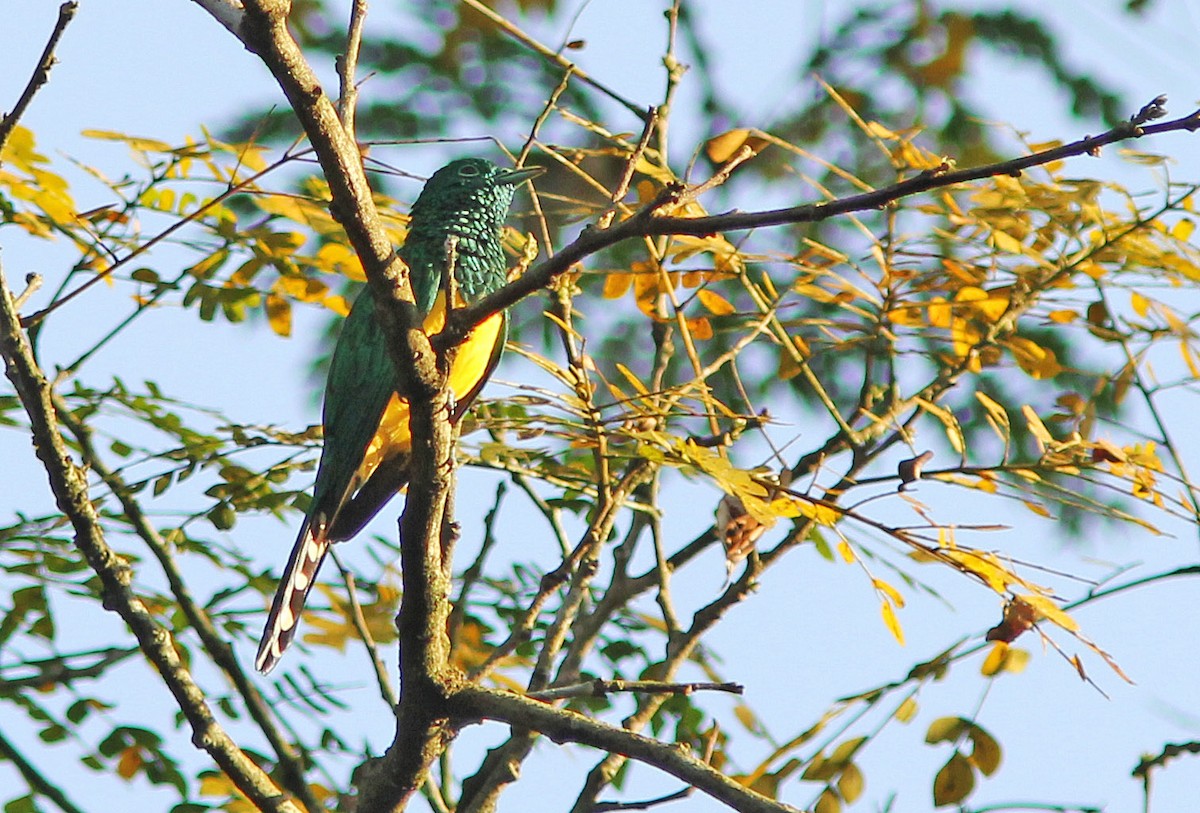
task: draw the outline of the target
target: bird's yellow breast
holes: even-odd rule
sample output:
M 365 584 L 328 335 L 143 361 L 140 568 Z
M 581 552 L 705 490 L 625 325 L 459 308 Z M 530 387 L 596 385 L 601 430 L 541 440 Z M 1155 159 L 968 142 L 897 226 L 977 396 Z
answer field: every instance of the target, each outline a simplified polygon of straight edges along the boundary
M 468 397 L 488 372 L 497 342 L 501 340 L 504 322 L 503 312 L 491 316 L 475 328 L 457 349 L 450 368 L 448 385 L 458 403 Z M 379 427 L 368 447 L 355 478 L 361 486 L 383 461 L 411 448 L 410 412 L 408 400 L 393 394 L 387 406 Z M 445 321 L 445 294 L 443 290 L 438 296 L 433 307 L 423 323 L 423 330 L 431 336 L 441 331 Z

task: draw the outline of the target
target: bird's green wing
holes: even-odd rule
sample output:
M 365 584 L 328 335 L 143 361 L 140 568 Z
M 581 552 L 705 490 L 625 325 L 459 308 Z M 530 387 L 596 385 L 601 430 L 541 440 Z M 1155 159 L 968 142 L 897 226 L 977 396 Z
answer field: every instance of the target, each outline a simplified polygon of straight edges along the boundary
M 383 331 L 377 326 L 374 300 L 370 290 L 364 289 L 356 300 L 343 324 L 333 355 L 328 376 L 323 413 L 324 441 L 309 518 L 322 525 L 331 523 L 345 501 L 357 486 L 356 475 L 396 386 L 396 376 Z

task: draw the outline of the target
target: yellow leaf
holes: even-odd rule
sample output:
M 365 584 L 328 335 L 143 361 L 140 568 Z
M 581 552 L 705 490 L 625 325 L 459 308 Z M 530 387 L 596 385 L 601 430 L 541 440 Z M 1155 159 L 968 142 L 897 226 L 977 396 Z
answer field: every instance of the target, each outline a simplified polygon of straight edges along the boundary
M 829 506 L 789 496 L 782 496 L 769 501 L 768 509 L 771 514 L 783 518 L 792 518 L 801 516 L 814 521 L 821 525 L 832 527 L 839 521 L 841 515 L 836 509 Z
M 1053 322 L 1057 324 L 1068 324 L 1073 322 L 1080 318 L 1079 313 L 1073 310 L 1067 309 L 1053 310 L 1048 314 L 1048 318 Z
M 896 616 L 895 611 L 891 603 L 884 600 L 881 604 L 881 613 L 885 624 L 896 640 L 902 647 L 905 643 L 904 634 Z
M 1150 306 L 1150 302 L 1146 297 L 1135 291 L 1131 292 L 1131 305 L 1136 314 L 1140 317 L 1144 318 L 1146 317 Z
M 1001 748 L 995 739 L 980 727 L 976 725 L 971 730 L 969 735 L 973 745 L 973 750 L 967 760 L 985 776 L 991 776 L 998 768 L 1001 761 Z
M 350 308 L 350 303 L 342 295 L 333 295 L 325 298 L 323 304 L 332 311 L 344 317 L 348 315 Z
M 1024 246 L 1020 240 L 1001 230 L 997 229 L 993 229 L 989 235 L 989 240 L 996 249 L 1007 254 L 1020 255 L 1024 253 Z
M 989 421 L 1002 440 L 1008 440 L 1011 427 L 1008 413 L 1002 405 L 981 391 L 974 392 L 976 398 L 988 413 Z
M 754 732 L 760 730 L 760 724 L 753 710 L 747 705 L 743 703 L 737 703 L 734 708 L 734 713 L 739 722 L 749 731 Z
M 266 304 L 268 322 L 273 331 L 279 336 L 290 337 L 292 328 L 292 311 L 290 302 L 285 297 L 272 293 L 267 295 Z
M 133 149 L 148 152 L 169 152 L 172 148 L 165 142 L 153 139 L 136 137 L 117 132 L 94 129 L 87 129 L 81 132 L 82 136 L 99 140 L 106 140 L 123 142 Z
M 272 287 L 280 293 L 302 302 L 318 302 L 323 300 L 328 290 L 328 286 L 318 280 L 303 276 L 296 276 L 288 275 L 280 277 Z
M 917 403 L 927 412 L 933 415 L 943 424 L 948 440 L 955 451 L 961 455 L 965 448 L 965 437 L 958 421 L 951 411 L 925 399 L 917 399 Z
M 885 581 L 877 578 L 873 578 L 872 583 L 875 589 L 886 595 L 891 602 L 897 607 L 901 608 L 905 606 L 905 602 L 903 596 L 891 585 Z
M 187 273 L 198 279 L 204 279 L 209 276 L 229 258 L 229 252 L 225 249 L 220 249 L 186 269 Z
M 839 553 L 846 563 L 851 564 L 855 562 L 857 558 L 848 542 L 842 539 L 836 546 Z
M 641 381 L 637 378 L 635 374 L 631 371 L 623 364 L 617 363 L 616 365 L 617 369 L 638 392 L 643 395 L 648 395 L 649 391 Z
M 1024 337 L 1016 336 L 1011 336 L 1005 342 L 1021 369 L 1036 380 L 1052 379 L 1064 371 L 1057 361 L 1055 353 L 1049 348 L 1038 344 Z
M 1045 447 L 1053 443 L 1053 437 L 1040 418 L 1030 405 L 1022 405 L 1022 413 L 1026 419 L 1027 427 L 1031 433 L 1039 443 L 1044 451 Z
M 981 674 L 986 677 L 991 677 L 1002 671 L 1009 651 L 1009 645 L 1003 641 L 997 641 L 989 652 L 981 666 Z
M 1011 290 L 1006 287 L 988 291 L 976 286 L 963 286 L 955 296 L 955 302 L 966 303 L 981 316 L 991 322 L 998 320 L 1007 310 L 1010 304 L 1010 298 Z
M 926 744 L 934 744 L 945 741 L 953 742 L 959 738 L 970 725 L 968 721 L 956 716 L 946 716 L 935 719 L 928 728 L 925 738 Z
M 712 338 L 714 334 L 711 323 L 707 317 L 698 317 L 686 319 L 686 325 L 693 337 L 698 340 L 707 340 Z
M 735 308 L 731 303 L 719 294 L 708 289 L 702 289 L 696 292 L 701 303 L 713 314 L 719 316 L 725 316 L 735 313 Z
M 706 142 L 705 149 L 706 154 L 711 161 L 716 164 L 721 164 L 729 160 L 744 146 L 749 147 L 752 155 L 757 153 L 770 142 L 759 136 L 753 135 L 751 130 L 739 128 L 725 132 L 710 139 Z
M 604 298 L 611 299 L 616 299 L 625 295 L 630 288 L 633 282 L 633 275 L 628 273 L 616 272 L 611 272 L 605 275 L 605 279 L 603 293 Z
M 837 795 L 831 789 L 826 788 L 819 797 L 813 808 L 813 813 L 840 813 L 841 809 L 841 803 Z
M 956 562 L 964 570 L 977 576 L 996 592 L 1002 594 L 1006 592 L 1009 584 L 1022 582 L 1019 578 L 1004 567 L 995 555 L 985 552 L 951 548 L 940 550 L 941 557 Z
M 1018 596 L 1035 609 L 1041 616 L 1049 620 L 1068 632 L 1078 631 L 1079 627 L 1078 623 L 1062 610 L 1052 601 L 1044 596 L 1032 594 Z
M 1053 518 L 1052 513 L 1043 505 L 1035 501 L 1029 500 L 1022 500 L 1023 504 L 1032 512 L 1040 516 L 1047 518 Z
M 122 750 L 116 769 L 117 774 L 122 778 L 128 780 L 134 777 L 141 768 L 144 763 L 143 755 L 139 746 L 133 745 Z
M 896 710 L 893 715 L 898 722 L 905 723 L 910 722 L 915 716 L 919 708 L 918 704 L 913 697 L 907 697 Z
M 866 123 L 866 133 L 873 138 L 884 140 L 899 140 L 899 135 L 875 120 Z
M 837 781 L 837 788 L 843 800 L 848 804 L 852 804 L 861 796 L 865 783 L 860 769 L 852 763 L 846 766 Z

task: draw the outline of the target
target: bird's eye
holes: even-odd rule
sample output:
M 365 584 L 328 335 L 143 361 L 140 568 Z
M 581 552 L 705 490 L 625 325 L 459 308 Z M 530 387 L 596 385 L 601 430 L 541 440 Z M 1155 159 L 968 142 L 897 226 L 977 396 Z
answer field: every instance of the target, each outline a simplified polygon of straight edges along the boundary
M 462 177 L 474 177 L 480 174 L 479 168 L 471 164 L 467 164 L 459 167 L 459 175 Z

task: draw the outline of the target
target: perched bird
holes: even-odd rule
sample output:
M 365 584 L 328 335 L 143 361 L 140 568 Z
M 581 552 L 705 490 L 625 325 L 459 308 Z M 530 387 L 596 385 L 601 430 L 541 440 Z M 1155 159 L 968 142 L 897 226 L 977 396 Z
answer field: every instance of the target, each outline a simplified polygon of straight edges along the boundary
M 399 384 L 383 333 L 376 321 L 374 297 L 365 289 L 357 298 L 341 329 L 328 374 L 323 412 L 324 441 L 311 503 L 286 567 L 265 626 L 256 660 L 256 669 L 265 674 L 273 668 L 293 638 L 307 596 L 330 544 L 354 537 L 396 492 L 408 484 L 411 446 L 409 404 Z M 453 272 L 458 304 L 470 302 L 505 285 L 507 266 L 500 234 L 517 185 L 541 172 L 541 168 L 505 170 L 484 159 L 459 159 L 434 172 L 413 205 L 408 236 L 398 253 L 410 269 L 411 285 L 427 334 L 439 332 L 444 324 L 446 292 L 442 289 L 448 263 L 447 238 L 457 238 Z M 457 350 L 449 372 L 449 387 L 453 392 L 454 420 L 458 420 L 483 386 L 499 360 L 507 333 L 504 313 L 497 313 L 476 327 Z

